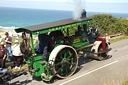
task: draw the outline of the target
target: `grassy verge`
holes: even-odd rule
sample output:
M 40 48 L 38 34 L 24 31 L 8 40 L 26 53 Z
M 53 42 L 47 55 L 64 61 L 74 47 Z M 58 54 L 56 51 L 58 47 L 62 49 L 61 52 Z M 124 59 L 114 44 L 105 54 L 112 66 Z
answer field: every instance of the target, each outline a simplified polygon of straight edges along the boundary
M 123 36 L 119 36 L 117 37 L 111 38 L 111 43 L 114 43 L 121 40 L 128 39 L 128 36 L 127 36 L 121 35 Z
M 124 82 L 123 81 L 122 85 L 128 85 L 128 80 Z

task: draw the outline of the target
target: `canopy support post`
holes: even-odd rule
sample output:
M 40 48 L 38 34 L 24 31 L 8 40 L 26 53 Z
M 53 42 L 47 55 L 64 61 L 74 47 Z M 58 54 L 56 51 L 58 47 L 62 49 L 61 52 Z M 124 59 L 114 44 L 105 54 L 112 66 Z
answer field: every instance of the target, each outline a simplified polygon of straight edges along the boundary
M 32 33 L 30 33 L 31 40 L 32 52 L 34 55 L 35 53 L 35 52 L 33 40 Z

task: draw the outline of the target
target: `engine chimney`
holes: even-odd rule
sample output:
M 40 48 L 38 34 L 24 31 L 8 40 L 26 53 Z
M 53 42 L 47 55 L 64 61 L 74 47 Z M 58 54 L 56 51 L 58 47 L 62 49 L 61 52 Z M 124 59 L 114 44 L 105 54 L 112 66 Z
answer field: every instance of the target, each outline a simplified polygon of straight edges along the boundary
M 85 9 L 83 9 L 81 14 L 81 18 L 82 18 L 86 17 L 86 13 Z M 83 27 L 84 30 L 87 35 L 87 24 L 84 24 Z
M 81 15 L 81 17 L 86 17 L 86 13 L 85 9 L 83 9 Z

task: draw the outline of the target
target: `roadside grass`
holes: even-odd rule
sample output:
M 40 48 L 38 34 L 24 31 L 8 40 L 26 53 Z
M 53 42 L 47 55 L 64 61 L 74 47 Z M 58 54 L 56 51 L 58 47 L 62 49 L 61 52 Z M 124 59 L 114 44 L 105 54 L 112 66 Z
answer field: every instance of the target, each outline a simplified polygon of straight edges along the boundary
M 28 64 L 24 64 L 22 65 L 20 70 L 18 69 L 13 68 L 9 71 L 13 72 L 26 71 L 27 73 L 28 69 Z
M 122 85 L 128 85 L 128 80 L 124 82 L 123 81 Z
M 103 82 L 105 83 L 100 85 L 122 85 L 120 83 L 113 80 L 105 82 Z
M 122 83 L 118 81 L 110 80 L 112 81 L 107 81 L 100 85 L 128 85 L 128 81 L 122 82 Z
M 104 80 L 104 82 L 102 82 L 100 85 L 128 85 L 128 80 L 126 80 L 128 77 L 124 77 L 124 80 L 121 80 L 120 77 L 118 77 L 119 79 L 118 80 L 111 79 L 109 80 L 108 78 L 107 80 Z M 126 76 L 126 75 L 125 75 Z M 117 78 L 116 79 L 117 79 Z M 126 80 L 126 81 L 125 80 Z
M 120 36 L 112 38 L 111 37 L 111 41 L 109 42 L 113 43 L 117 42 L 121 40 L 128 39 L 128 36 L 122 35 L 123 36 Z

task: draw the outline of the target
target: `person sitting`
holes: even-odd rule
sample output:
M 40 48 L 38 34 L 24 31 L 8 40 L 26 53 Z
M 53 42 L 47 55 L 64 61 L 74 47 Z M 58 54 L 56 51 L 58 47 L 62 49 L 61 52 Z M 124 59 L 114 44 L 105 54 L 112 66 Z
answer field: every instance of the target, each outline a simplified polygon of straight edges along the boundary
M 15 65 L 15 70 L 17 67 L 20 71 L 21 64 L 22 66 L 23 58 L 20 48 L 19 41 L 17 40 L 15 40 L 15 43 L 12 47 L 13 60 Z
M 4 48 L 4 44 L 5 43 L 1 42 L 0 49 L 0 68 L 4 68 L 5 66 L 5 62 L 7 51 L 5 47 Z

